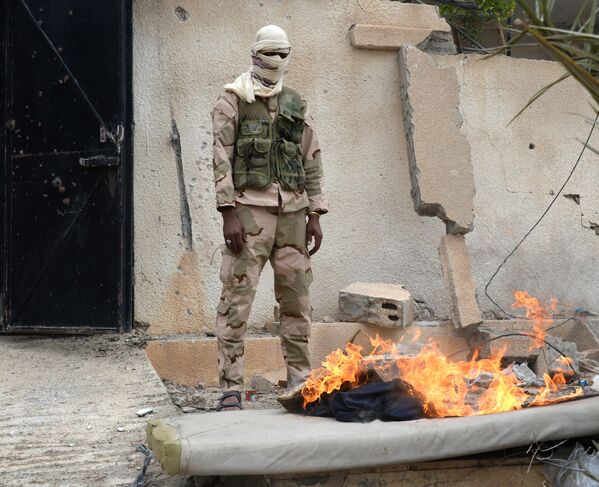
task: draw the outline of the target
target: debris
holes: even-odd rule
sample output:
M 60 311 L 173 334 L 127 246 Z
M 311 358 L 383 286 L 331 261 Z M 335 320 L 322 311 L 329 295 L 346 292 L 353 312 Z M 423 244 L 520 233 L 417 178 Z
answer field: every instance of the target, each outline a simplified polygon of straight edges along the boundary
M 125 428 L 121 426 L 119 426 L 116 428 L 118 432 L 124 432 L 125 430 Z
M 592 380 L 592 385 L 589 387 L 593 390 L 599 393 L 599 374 L 597 375 L 595 375 Z
M 198 410 L 194 407 L 190 406 L 184 406 L 180 408 L 183 413 L 196 413 L 197 411 Z
M 201 408 L 205 406 L 205 400 L 200 389 L 183 386 L 168 380 L 164 380 L 163 382 L 174 404 L 179 407 L 190 406 L 197 408 Z
M 404 327 L 411 324 L 414 318 L 414 304 L 410 293 L 400 284 L 355 282 L 339 292 L 339 306 L 342 319 L 347 321 L 371 323 L 386 327 Z
M 576 343 L 566 341 L 554 336 L 546 336 L 544 340 L 552 346 L 545 345 L 541 350 L 535 363 L 534 369 L 537 375 L 542 376 L 547 372 L 551 377 L 557 372 L 565 372 L 568 376 L 574 373 L 579 374 L 580 370 L 578 363 L 575 359 L 578 353 Z M 564 359 L 564 355 L 569 359 Z
M 483 320 L 475 297 L 476 287 L 472 274 L 469 255 L 464 235 L 444 235 L 439 248 L 441 263 L 446 285 L 450 300 L 450 307 L 452 318 L 456 327 L 465 328 L 480 324 Z
M 545 464 L 544 473 L 546 477 L 551 483 L 552 487 L 596 487 L 599 483 L 599 453 L 595 452 L 594 454 L 588 453 L 582 445 L 578 443 L 568 456 L 556 454 L 550 455 Z
M 251 381 L 251 385 L 252 389 L 254 389 L 258 392 L 272 392 L 275 388 L 275 384 L 268 379 L 263 376 L 259 375 L 254 375 Z
M 578 352 L 577 356 L 578 360 L 588 359 L 592 360 L 597 361 L 599 362 L 599 348 L 595 348 L 593 349 L 585 350 L 581 352 Z
M 575 318 L 556 327 L 554 334 L 560 337 L 565 341 L 576 343 L 579 350 L 584 351 L 588 351 L 592 354 L 591 350 L 596 350 L 597 352 L 595 360 L 599 360 L 599 330 L 595 330 L 594 321 L 592 320 Z
M 520 381 L 519 386 L 524 388 L 531 387 L 543 387 L 545 384 L 542 378 L 538 377 L 529 367 L 526 363 L 522 363 L 518 364 L 514 363 L 507 367 L 504 372 L 507 373 L 513 372 Z
M 599 374 L 599 362 L 595 360 L 590 359 L 586 359 L 582 358 L 578 362 L 580 369 L 588 372 L 595 373 Z
M 144 334 L 140 335 L 134 335 L 129 338 L 125 339 L 126 344 L 131 346 L 140 347 L 140 348 L 144 346 L 148 339 Z
M 278 396 L 277 400 L 281 406 L 282 406 L 288 411 L 294 413 L 300 413 L 303 409 L 303 397 L 301 393 L 304 384 L 298 386 L 293 389 L 289 390 Z
M 152 413 L 155 412 L 154 408 L 150 407 L 146 407 L 136 411 L 136 415 L 139 417 L 142 417 Z

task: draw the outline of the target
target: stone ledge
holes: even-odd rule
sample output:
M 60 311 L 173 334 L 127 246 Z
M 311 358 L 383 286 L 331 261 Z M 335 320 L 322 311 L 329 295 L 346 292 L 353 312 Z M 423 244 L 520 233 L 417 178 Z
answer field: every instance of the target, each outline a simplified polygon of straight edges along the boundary
M 451 32 L 451 30 L 448 25 L 446 30 L 437 30 L 426 28 L 411 28 L 383 25 L 354 24 L 350 27 L 349 36 L 353 47 L 360 49 L 387 50 L 397 51 L 402 47 L 408 45 L 416 46 L 426 51 L 439 53 L 454 54 L 456 51 Z
M 433 322 L 425 322 L 421 327 L 416 321 L 412 326 L 405 328 L 387 328 L 369 324 L 337 322 L 338 323 L 313 323 L 310 341 L 310 349 L 313 367 L 319 366 L 329 353 L 351 341 L 364 347 L 365 351 L 369 351 L 369 337 L 378 334 L 383 338 L 398 341 L 405 335 L 409 339 L 418 334 L 419 340 L 423 342 L 430 337 L 439 342 L 441 351 L 448 355 L 455 354 L 454 359 L 466 359 L 469 353 L 468 346 L 451 322 L 439 322 L 437 327 Z M 191 387 L 201 384 L 207 387 L 218 386 L 216 338 L 189 338 L 184 335 L 179 339 L 172 336 L 165 340 L 160 339 L 149 341 L 145 349 L 149 359 L 160 377 Z M 248 336 L 246 340 L 246 359 L 245 382 L 249 386 L 254 375 L 277 374 L 284 373 L 285 367 L 280 346 L 280 339 L 276 336 Z

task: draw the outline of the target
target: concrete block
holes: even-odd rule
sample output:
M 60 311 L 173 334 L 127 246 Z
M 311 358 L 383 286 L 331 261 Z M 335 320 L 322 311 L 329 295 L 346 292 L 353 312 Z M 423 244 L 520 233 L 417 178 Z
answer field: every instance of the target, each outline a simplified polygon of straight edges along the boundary
M 458 235 L 444 235 L 439 249 L 444 277 L 450 301 L 450 308 L 452 317 L 456 326 L 463 328 L 479 324 L 482 320 L 481 313 L 475 298 L 476 286 L 472 274 L 469 256 L 464 236 Z
M 516 320 L 496 320 L 492 321 L 486 321 L 473 330 L 469 337 L 468 341 L 473 350 L 478 349 L 481 358 L 488 358 L 502 352 L 505 364 L 513 362 L 525 362 L 532 366 L 535 364 L 539 355 L 539 348 L 533 348 L 534 343 L 532 338 L 527 337 L 513 336 L 513 334 L 520 333 L 529 333 L 532 328 L 528 328 L 527 323 L 517 323 Z
M 460 234 L 468 232 L 473 228 L 473 199 L 475 191 L 470 145 L 461 128 L 463 122 L 459 99 L 460 87 L 456 67 L 462 58 L 458 56 L 448 62 L 448 56 L 433 56 L 409 46 L 401 49 L 399 54 L 400 88 L 412 188 L 411 192 L 416 212 L 420 215 L 438 217 L 446 223 L 447 233 Z M 436 58 L 446 58 L 441 62 L 436 62 Z
M 200 383 L 207 387 L 218 386 L 217 357 L 217 346 L 215 338 L 191 338 L 182 336 L 174 339 L 154 340 L 148 342 L 146 346 L 146 353 L 154 368 L 162 379 L 167 379 L 182 385 L 193 387 Z M 280 345 L 280 339 L 276 337 L 247 337 L 245 351 L 245 385 L 250 386 L 252 376 L 281 370 L 285 368 Z
M 448 24 L 445 30 L 435 30 L 431 28 L 412 28 L 384 25 L 355 24 L 350 28 L 349 35 L 353 47 L 363 49 L 388 50 L 399 50 L 402 46 L 412 45 L 428 52 L 432 52 L 450 54 L 455 54 L 456 50 L 451 31 L 451 29 Z
M 580 320 L 575 320 L 572 327 L 570 328 L 568 333 L 563 336 L 564 341 L 576 343 L 578 350 L 582 351 L 599 348 L 599 335 L 593 327 L 592 321 Z
M 390 327 L 404 327 L 411 324 L 414 318 L 414 304 L 410 292 L 398 284 L 376 283 L 366 283 L 356 282 L 340 291 L 339 298 L 340 315 L 343 320 L 370 323 Z

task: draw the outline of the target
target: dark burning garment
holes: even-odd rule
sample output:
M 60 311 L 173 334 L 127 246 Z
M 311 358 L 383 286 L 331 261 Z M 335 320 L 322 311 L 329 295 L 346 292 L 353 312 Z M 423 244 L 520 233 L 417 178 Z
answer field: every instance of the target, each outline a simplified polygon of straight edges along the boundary
M 310 416 L 333 417 L 342 422 L 368 422 L 378 419 L 385 421 L 404 421 L 422 418 L 424 413 L 422 400 L 414 392 L 408 384 L 401 380 L 397 379 L 391 381 L 381 382 L 370 382 L 350 390 L 344 391 L 338 391 L 321 397 L 318 402 L 310 404 L 306 407 L 305 413 Z

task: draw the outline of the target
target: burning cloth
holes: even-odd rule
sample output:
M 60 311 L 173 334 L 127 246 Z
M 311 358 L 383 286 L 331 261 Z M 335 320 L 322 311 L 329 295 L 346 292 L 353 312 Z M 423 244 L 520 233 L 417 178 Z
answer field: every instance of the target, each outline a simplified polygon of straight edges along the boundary
M 322 396 L 320 400 L 307 406 L 305 413 L 310 416 L 327 417 L 333 417 L 342 422 L 368 422 L 378 419 L 384 421 L 404 421 L 418 419 L 424 417 L 424 411 L 422 399 L 413 390 L 410 385 L 399 379 L 388 381 L 382 381 L 371 374 L 369 382 L 356 388 L 345 391 L 338 391 Z

